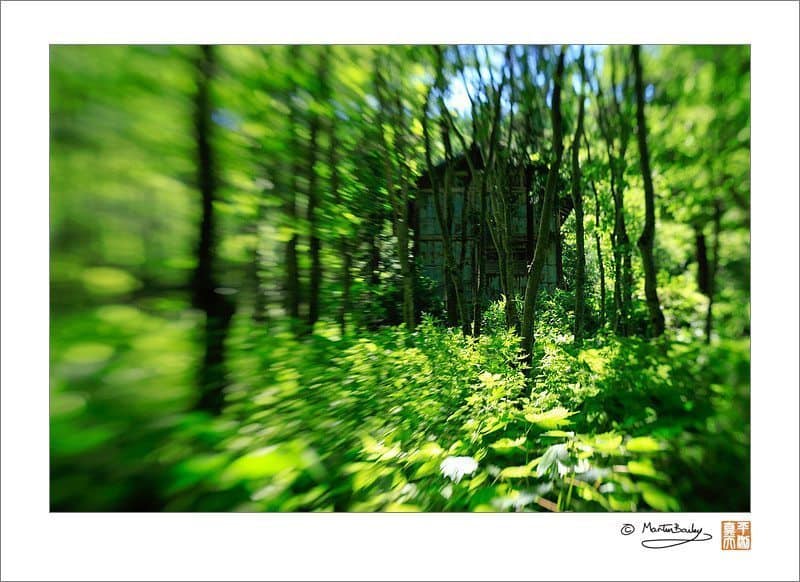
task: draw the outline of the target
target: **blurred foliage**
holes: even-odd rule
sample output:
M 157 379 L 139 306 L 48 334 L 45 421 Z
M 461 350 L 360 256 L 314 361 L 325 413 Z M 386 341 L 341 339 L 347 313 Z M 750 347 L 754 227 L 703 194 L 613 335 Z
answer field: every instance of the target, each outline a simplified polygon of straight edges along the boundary
M 399 72 L 392 82 L 407 113 L 412 146 L 394 154 L 417 176 L 424 166 L 418 119 L 434 60 L 427 47 L 218 47 L 212 87 L 213 146 L 217 159 L 218 293 L 234 298 L 237 308 L 227 340 L 225 409 L 218 417 L 197 410 L 197 370 L 203 355 L 203 312 L 192 307 L 191 291 L 200 216 L 193 119 L 196 46 L 53 46 L 51 50 L 51 399 L 50 422 L 51 509 L 59 511 L 749 511 L 749 48 L 745 47 L 648 47 L 643 56 L 648 92 L 648 117 L 659 218 L 656 246 L 660 294 L 668 330 L 659 340 L 615 336 L 599 315 L 610 307 L 612 205 L 602 144 L 588 108 L 587 135 L 592 144 L 592 162 L 582 153 L 586 190 L 587 338 L 579 348 L 573 345 L 575 242 L 573 215 L 563 225 L 565 286 L 539 295 L 533 368 L 527 377 L 515 333 L 506 329 L 503 301 L 487 306 L 479 338 L 442 325 L 444 306 L 433 281 L 415 277 L 416 308 L 423 321 L 412 333 L 402 324 L 402 292 L 379 142 L 372 72 L 379 53 Z M 284 246 L 296 234 L 301 273 L 308 272 L 311 228 L 322 242 L 321 318 L 305 334 L 295 334 L 283 308 Z M 713 201 L 723 201 L 712 342 L 703 337 L 708 297 L 698 288 L 694 238 L 698 228 L 712 238 Z M 644 205 L 635 146 L 627 163 L 626 217 L 631 234 L 642 230 Z M 303 196 L 295 215 L 285 212 L 287 192 L 330 183 L 335 169 L 338 190 L 324 189 L 315 215 L 308 217 Z M 647 317 L 638 255 L 634 253 L 633 328 L 643 331 Z M 601 306 L 594 228 L 600 230 L 609 293 Z M 467 127 L 470 117 L 456 103 L 456 62 L 447 63 L 458 127 Z M 349 260 L 350 304 L 343 327 L 337 320 Z M 553 69 L 553 50 L 542 49 L 538 86 L 547 94 L 544 74 Z M 597 186 L 602 216 L 596 226 L 589 180 Z M 574 119 L 575 94 L 565 97 L 566 133 Z M 312 168 L 309 128 L 319 123 Z M 460 47 L 468 64 L 479 57 L 467 47 Z M 574 46 L 568 63 L 570 74 L 578 71 Z M 303 274 L 300 291 L 307 296 L 311 280 Z M 602 65 L 605 50 L 588 54 Z M 536 138 L 546 145 L 548 127 Z

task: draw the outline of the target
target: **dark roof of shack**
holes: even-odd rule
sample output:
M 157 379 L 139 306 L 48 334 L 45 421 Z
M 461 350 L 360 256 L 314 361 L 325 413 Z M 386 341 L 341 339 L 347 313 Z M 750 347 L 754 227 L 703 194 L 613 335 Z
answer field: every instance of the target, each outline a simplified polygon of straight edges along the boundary
M 531 161 L 527 164 L 526 171 L 526 181 L 530 184 L 534 175 L 546 176 L 548 169 L 548 165 L 541 161 Z M 562 225 L 574 207 L 573 201 L 571 195 L 559 196 L 559 212 Z M 462 151 L 454 156 L 453 161 L 454 168 L 456 172 L 468 173 L 470 168 L 467 156 Z M 477 146 L 473 144 L 468 152 L 473 166 L 478 170 L 483 169 L 483 158 Z M 430 176 L 430 172 L 426 171 L 418 178 L 416 185 L 416 189 L 426 189 L 432 187 Z M 444 173 L 446 165 L 445 160 L 433 167 L 433 174 L 441 178 Z
M 473 144 L 468 151 L 468 156 L 463 151 L 454 155 L 452 164 L 457 173 L 468 173 L 470 169 L 470 160 L 476 169 L 481 170 L 484 168 L 483 157 L 478 146 Z M 528 181 L 536 173 L 547 173 L 547 165 L 540 161 L 532 161 L 527 164 L 527 175 Z M 431 188 L 431 173 L 426 170 L 421 175 L 415 184 L 418 189 Z M 433 167 L 433 174 L 439 178 L 443 177 L 446 167 L 446 162 L 442 161 Z

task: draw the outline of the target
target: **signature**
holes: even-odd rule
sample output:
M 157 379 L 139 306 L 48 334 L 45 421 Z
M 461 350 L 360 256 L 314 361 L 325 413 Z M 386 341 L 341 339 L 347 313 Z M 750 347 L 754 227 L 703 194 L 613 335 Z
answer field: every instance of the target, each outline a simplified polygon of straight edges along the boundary
M 674 547 L 692 542 L 708 541 L 713 538 L 711 534 L 698 527 L 693 523 L 688 527 L 683 527 L 677 522 L 654 523 L 649 521 L 643 523 L 640 532 L 642 536 L 654 534 L 660 534 L 656 537 L 650 537 L 641 540 L 641 545 L 646 548 L 653 549 L 661 549 Z M 637 529 L 633 524 L 626 523 L 620 529 L 621 535 L 627 536 L 636 533 Z

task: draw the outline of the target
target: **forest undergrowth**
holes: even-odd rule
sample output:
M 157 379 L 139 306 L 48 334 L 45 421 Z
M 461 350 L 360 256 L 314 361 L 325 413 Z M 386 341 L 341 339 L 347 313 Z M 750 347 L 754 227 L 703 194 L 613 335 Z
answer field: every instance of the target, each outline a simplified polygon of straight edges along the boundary
M 537 327 L 536 367 L 527 379 L 516 334 L 505 329 L 502 303 L 495 303 L 487 313 L 485 335 L 472 337 L 441 325 L 428 315 L 412 334 L 401 325 L 342 337 L 336 325 L 319 323 L 313 333 L 298 339 L 288 330 L 258 330 L 249 319 L 240 319 L 229 342 L 232 376 L 222 416 L 180 410 L 186 404 L 176 390 L 159 390 L 159 383 L 181 385 L 185 364 L 164 355 L 163 346 L 183 342 L 191 354 L 191 319 L 185 315 L 163 321 L 128 306 L 102 306 L 88 322 L 98 334 L 105 325 L 107 343 L 75 343 L 59 359 L 65 363 L 60 375 L 82 383 L 95 409 L 89 411 L 74 389 L 55 393 L 52 441 L 62 471 L 71 466 L 98 468 L 57 482 L 55 502 L 75 503 L 93 478 L 117 484 L 96 489 L 109 492 L 109 506 L 124 500 L 130 507 L 174 511 L 702 511 L 722 507 L 747 507 L 742 487 L 719 488 L 719 482 L 740 483 L 749 479 L 747 430 L 749 421 L 747 342 L 722 342 L 712 345 L 666 337 L 655 342 L 600 333 L 576 349 L 566 319 L 559 328 L 556 308 L 548 309 Z M 137 372 L 152 389 L 129 394 L 120 402 L 118 386 Z M 118 451 L 142 457 L 112 464 L 103 461 Z M 81 335 L 86 317 L 76 319 L 73 340 Z M 103 400 L 102 387 L 114 391 L 114 400 Z M 152 415 L 166 407 L 175 413 Z

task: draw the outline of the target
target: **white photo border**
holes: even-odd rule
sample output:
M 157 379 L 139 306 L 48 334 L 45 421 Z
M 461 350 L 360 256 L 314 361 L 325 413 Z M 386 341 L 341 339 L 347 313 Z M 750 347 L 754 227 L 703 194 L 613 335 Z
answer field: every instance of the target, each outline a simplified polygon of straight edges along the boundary
M 792 2 L 145 2 L 3 2 L 2 7 L 2 295 L 2 490 L 2 580 L 64 580 L 461 579 L 636 580 L 655 579 L 798 580 L 798 198 L 798 3 Z M 752 44 L 752 431 L 751 514 L 423 514 L 401 515 L 361 514 L 49 514 L 48 434 L 49 202 L 49 44 L 201 43 L 253 44 L 314 43 L 535 43 Z M 618 534 L 622 525 L 653 519 L 697 524 L 714 535 L 714 541 L 653 552 Z M 719 535 L 721 519 L 752 520 L 753 549 L 745 552 L 721 552 Z

